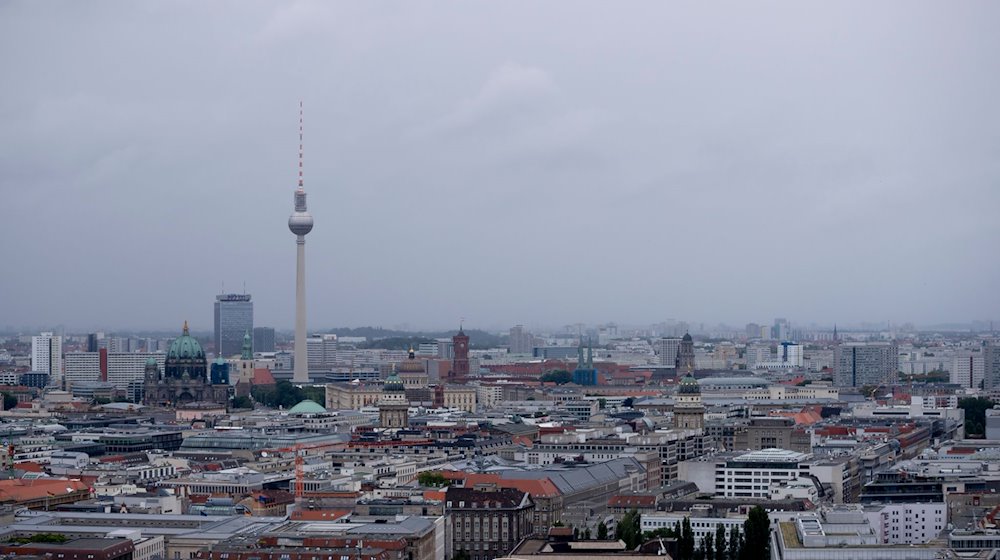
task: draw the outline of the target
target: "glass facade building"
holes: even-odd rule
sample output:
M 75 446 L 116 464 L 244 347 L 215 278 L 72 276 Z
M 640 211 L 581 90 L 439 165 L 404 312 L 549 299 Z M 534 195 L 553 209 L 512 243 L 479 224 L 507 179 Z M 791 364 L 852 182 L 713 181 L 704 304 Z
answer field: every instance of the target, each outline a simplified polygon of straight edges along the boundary
M 214 306 L 214 339 L 216 354 L 223 357 L 230 357 L 240 355 L 242 348 L 244 335 L 253 331 L 253 307 L 250 294 L 222 294 L 217 296 Z

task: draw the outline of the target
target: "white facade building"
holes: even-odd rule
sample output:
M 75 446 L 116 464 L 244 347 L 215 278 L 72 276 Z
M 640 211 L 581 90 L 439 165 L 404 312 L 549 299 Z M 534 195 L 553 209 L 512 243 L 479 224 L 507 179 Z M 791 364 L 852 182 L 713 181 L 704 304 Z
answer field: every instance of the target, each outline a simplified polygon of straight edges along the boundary
M 166 354 L 158 352 L 132 352 L 128 353 L 108 353 L 108 381 L 117 389 L 126 390 L 131 382 L 143 382 L 146 362 L 149 358 L 155 359 L 161 374 L 165 365 Z
M 737 456 L 726 461 L 717 463 L 715 470 L 715 496 L 731 498 L 748 498 L 771 499 L 772 485 L 786 483 L 801 478 L 808 479 L 809 466 L 806 462 L 809 455 L 788 450 L 769 448 Z
M 338 340 L 336 334 L 325 334 L 321 335 L 312 335 L 306 341 L 307 357 L 309 368 L 319 368 L 332 367 L 337 364 L 337 354 Z
M 961 352 L 954 357 L 952 367 L 950 373 L 950 382 L 959 385 L 964 388 L 971 389 L 981 389 L 984 379 L 984 354 L 981 352 Z
M 680 338 L 662 338 L 655 341 L 654 346 L 655 353 L 658 357 L 658 363 L 666 368 L 676 367 L 677 360 L 679 355 L 681 340 Z
M 711 517 L 699 516 L 694 511 L 690 512 L 660 512 L 643 514 L 640 518 L 640 526 L 643 533 L 664 528 L 673 528 L 678 523 L 682 523 L 685 517 L 689 517 L 695 543 L 699 543 L 703 537 L 714 538 L 717 527 L 721 525 L 725 528 L 727 539 L 732 528 L 738 526 L 742 532 L 746 517 Z
M 943 501 L 934 503 L 898 503 L 865 507 L 865 515 L 880 537 L 881 544 L 919 545 L 928 543 L 938 537 L 948 524 L 946 505 Z
M 32 337 L 32 347 L 31 364 L 32 370 L 49 374 L 49 385 L 61 387 L 63 370 L 62 337 L 49 332 L 44 332 L 39 335 Z
M 75 384 L 90 382 L 95 382 L 100 380 L 100 356 L 98 352 L 67 352 L 64 358 L 66 384 L 68 390 Z

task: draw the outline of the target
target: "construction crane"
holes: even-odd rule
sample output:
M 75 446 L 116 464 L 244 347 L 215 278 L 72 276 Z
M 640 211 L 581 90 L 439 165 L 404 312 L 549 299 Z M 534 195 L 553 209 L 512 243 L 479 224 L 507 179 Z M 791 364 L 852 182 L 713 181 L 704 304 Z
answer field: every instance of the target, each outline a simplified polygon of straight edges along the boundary
M 292 452 L 294 459 L 294 495 L 297 503 L 301 503 L 304 493 L 304 459 L 309 450 L 322 449 L 333 447 L 343 446 L 345 444 L 338 442 L 331 442 L 329 443 L 305 444 L 295 444 L 291 447 L 277 449 L 277 452 L 285 453 Z

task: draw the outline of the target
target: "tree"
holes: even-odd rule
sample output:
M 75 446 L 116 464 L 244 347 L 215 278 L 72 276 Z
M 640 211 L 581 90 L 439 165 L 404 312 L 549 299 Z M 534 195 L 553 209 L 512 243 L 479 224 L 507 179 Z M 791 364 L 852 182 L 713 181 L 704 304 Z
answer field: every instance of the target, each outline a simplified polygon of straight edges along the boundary
M 253 408 L 253 403 L 251 399 L 247 396 L 241 396 L 234 398 L 232 405 L 234 409 L 249 409 Z
M 587 540 L 591 540 L 592 536 L 590 528 L 589 527 L 585 529 L 584 534 L 584 539 Z
M 418 474 L 417 479 L 418 483 L 422 486 L 433 487 L 439 487 L 444 486 L 448 483 L 448 479 L 441 473 L 436 471 L 424 471 Z
M 706 534 L 701 540 L 700 549 L 704 551 L 704 556 L 705 560 L 715 560 L 714 540 L 711 534 Z
M 742 560 L 743 542 L 743 536 L 742 536 L 738 525 L 734 525 L 731 529 L 728 544 L 728 560 Z
M 605 398 L 599 398 L 598 401 L 599 405 L 599 409 L 604 410 L 606 407 L 607 402 Z
M 570 372 L 566 370 L 553 370 L 555 371 L 547 372 L 540 377 L 540 381 L 545 382 L 553 382 L 559 385 L 571 382 L 572 380 L 572 376 Z
M 470 556 L 467 552 L 463 550 L 459 550 L 454 553 L 451 560 L 471 560 Z
M 2 410 L 8 410 L 13 408 L 17 406 L 19 400 L 15 396 L 8 393 L 2 393 L 3 401 Z
M 642 532 L 641 534 L 640 515 L 636 509 L 632 509 L 624 515 L 617 525 L 615 536 L 624 542 L 629 550 L 633 550 L 641 544 Z
M 726 531 L 724 525 L 720 524 L 716 527 L 715 540 L 715 544 L 716 558 L 719 560 L 727 560 L 726 545 Z
M 766 558 L 770 558 L 770 520 L 766 511 L 761 506 L 754 506 L 749 512 L 747 520 L 744 523 L 744 542 L 742 548 L 746 553 L 750 554 L 755 558 L 759 557 Z M 746 557 L 746 554 L 741 554 L 741 558 Z
M 622 407 L 625 408 L 632 408 L 634 403 L 634 399 L 631 397 L 627 397 L 629 398 L 624 399 L 622 403 Z
M 579 540 L 580 536 L 579 529 L 575 527 L 573 527 L 573 534 L 574 540 Z
M 602 521 L 598 524 L 597 533 L 597 540 L 608 540 L 608 531 L 606 523 Z
M 981 438 L 985 437 L 985 411 L 993 407 L 995 403 L 989 399 L 981 397 L 970 397 L 959 400 L 958 406 L 965 411 L 965 433 L 970 439 L 975 438 Z
M 679 555 L 682 560 L 690 560 L 693 558 L 695 549 L 695 541 L 689 517 L 684 517 L 681 527 L 681 531 L 678 545 Z

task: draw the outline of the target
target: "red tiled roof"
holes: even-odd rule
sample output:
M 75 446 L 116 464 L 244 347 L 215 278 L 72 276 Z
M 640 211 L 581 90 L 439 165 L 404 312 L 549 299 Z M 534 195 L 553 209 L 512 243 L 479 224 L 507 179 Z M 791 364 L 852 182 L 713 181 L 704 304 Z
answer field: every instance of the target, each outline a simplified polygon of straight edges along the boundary
M 41 498 L 62 496 L 76 492 L 89 490 L 86 484 L 79 480 L 61 479 L 43 479 L 26 479 L 0 480 L 0 502 L 24 502 Z
M 254 370 L 253 385 L 275 385 L 276 383 L 275 379 L 272 374 L 271 371 L 265 368 L 255 368 Z

